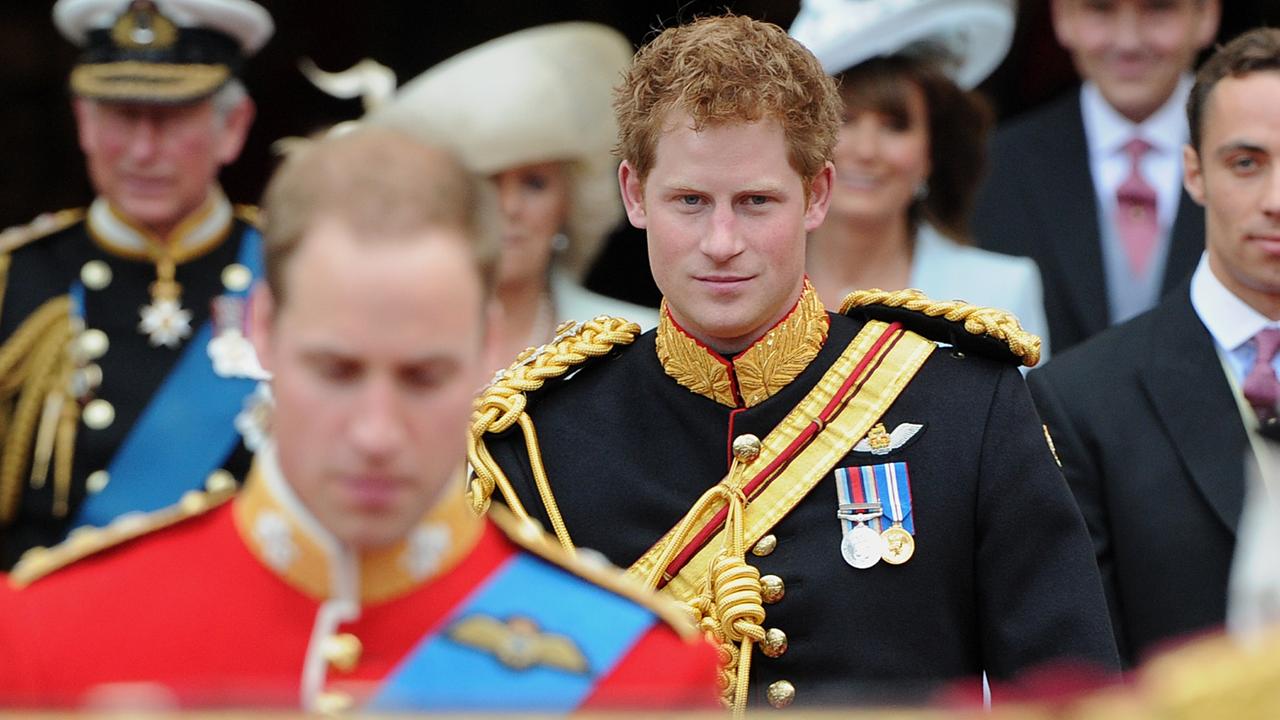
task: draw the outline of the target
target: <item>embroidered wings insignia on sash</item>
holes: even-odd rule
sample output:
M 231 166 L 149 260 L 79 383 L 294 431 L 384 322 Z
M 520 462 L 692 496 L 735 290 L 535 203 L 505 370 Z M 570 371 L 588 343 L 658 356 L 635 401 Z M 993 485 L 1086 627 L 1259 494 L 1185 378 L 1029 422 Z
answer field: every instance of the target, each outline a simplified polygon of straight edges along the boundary
M 487 615 L 472 615 L 453 622 L 446 634 L 454 642 L 490 653 L 506 666 L 516 670 L 524 670 L 539 666 L 553 668 L 576 674 L 589 674 L 588 660 L 573 640 L 565 635 L 542 632 L 533 620 L 522 617 L 512 617 L 505 621 Z

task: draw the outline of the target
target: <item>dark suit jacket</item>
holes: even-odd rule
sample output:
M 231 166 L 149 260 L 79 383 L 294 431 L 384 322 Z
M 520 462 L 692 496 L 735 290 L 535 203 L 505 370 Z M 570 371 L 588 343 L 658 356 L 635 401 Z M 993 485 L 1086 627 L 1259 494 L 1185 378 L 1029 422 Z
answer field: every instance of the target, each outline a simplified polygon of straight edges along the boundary
M 1152 310 L 1104 333 L 1029 374 L 1029 383 L 1092 535 L 1121 652 L 1127 662 L 1135 663 L 1162 641 L 1219 624 L 1224 621 L 1228 576 L 1243 499 L 1248 440 L 1243 422 L 1209 334 L 1191 306 L 1187 281 Z
M 766 627 L 782 629 L 789 638 L 789 649 L 778 658 L 758 654 L 751 666 L 751 701 L 762 705 L 767 686 L 784 678 L 796 686 L 796 705 L 917 701 L 938 683 L 986 673 L 1001 681 L 1042 663 L 1066 659 L 1118 667 L 1101 586 L 1082 521 L 1049 451 L 1023 380 L 1013 366 L 941 347 L 936 350 L 881 419 L 888 429 L 915 422 L 925 427 L 901 448 L 883 456 L 854 450 L 836 464 L 838 468 L 902 462 L 909 466 L 917 552 L 907 564 L 855 570 L 841 558 L 836 479 L 830 471 L 772 531 L 778 548 L 763 558 L 748 553 L 748 563 L 785 581 L 785 597 L 766 607 Z M 834 314 L 823 349 L 803 373 L 774 396 L 749 408 L 730 408 L 689 391 L 666 375 L 656 353 L 653 332 L 531 395 L 528 408 L 563 519 L 577 544 L 601 551 L 616 564 L 631 565 L 728 471 L 728 443 L 741 432 L 765 438 L 816 384 L 863 325 L 861 320 Z M 489 438 L 486 443 L 528 509 L 548 527 L 519 428 Z
M 1074 91 L 1017 120 L 997 132 L 991 146 L 989 174 L 977 197 L 972 232 L 978 245 L 999 252 L 1032 257 L 1039 264 L 1044 282 L 1044 297 L 1052 347 L 1056 355 L 1111 325 L 1098 215 L 1078 90 Z M 1193 271 L 1204 246 L 1203 210 L 1183 191 L 1177 211 L 1161 292 L 1167 293 Z

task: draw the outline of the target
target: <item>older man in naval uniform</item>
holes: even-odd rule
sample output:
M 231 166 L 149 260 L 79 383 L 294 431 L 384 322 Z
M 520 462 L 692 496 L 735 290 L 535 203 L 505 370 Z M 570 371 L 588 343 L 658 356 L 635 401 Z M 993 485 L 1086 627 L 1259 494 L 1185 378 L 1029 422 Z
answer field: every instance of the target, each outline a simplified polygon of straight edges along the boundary
M 250 0 L 59 0 L 52 11 L 58 29 L 83 50 L 69 81 L 79 140 L 96 196 L 88 208 L 52 213 L 0 235 L 0 525 L 0 569 L 8 569 L 28 548 L 56 543 L 73 527 L 103 525 L 121 513 L 159 508 L 174 502 L 184 491 L 242 475 L 250 459 L 234 426 L 259 372 L 241 328 L 245 297 L 261 263 L 254 208 L 233 206 L 217 184 L 218 171 L 238 157 L 254 116 L 254 106 L 238 76 L 245 60 L 265 43 L 274 29 L 269 13 Z
M 497 492 L 512 510 L 543 522 L 566 548 L 589 547 L 689 605 L 723 648 L 725 699 L 735 706 L 909 701 L 948 681 L 1009 678 L 1048 662 L 1118 665 L 1102 588 L 1083 521 L 1065 485 L 1016 365 L 1035 361 L 1039 344 L 1003 312 L 929 300 L 914 292 L 852 294 L 839 314 L 827 312 L 804 277 L 805 233 L 822 222 L 835 176 L 830 158 L 839 122 L 837 89 L 813 56 L 774 25 L 729 15 L 668 29 L 642 50 L 616 94 L 622 159 L 618 178 L 629 220 L 647 231 L 651 268 L 666 297 L 659 327 L 647 334 L 627 322 L 602 317 L 563 330 L 557 341 L 520 357 L 482 396 L 472 424 L 472 502 L 479 510 Z

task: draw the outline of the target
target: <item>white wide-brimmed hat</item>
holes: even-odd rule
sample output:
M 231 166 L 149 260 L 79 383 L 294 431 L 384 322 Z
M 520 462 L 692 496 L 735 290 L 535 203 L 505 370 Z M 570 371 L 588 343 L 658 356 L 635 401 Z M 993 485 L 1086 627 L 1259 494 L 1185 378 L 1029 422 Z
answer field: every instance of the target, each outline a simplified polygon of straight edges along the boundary
M 998 66 L 1008 51 L 1015 27 L 1015 0 L 802 0 L 801 9 L 788 32 L 814 54 L 828 73 L 835 75 L 871 58 L 911 52 L 914 47 L 932 46 L 942 48 L 952 62 L 943 69 L 962 88 L 969 89 L 980 83 Z
M 52 11 L 54 23 L 65 37 L 83 50 L 71 75 L 70 84 L 75 95 L 111 101 L 170 103 L 190 102 L 212 94 L 240 73 L 244 59 L 256 53 L 272 35 L 274 26 L 271 16 L 263 7 L 249 0 L 57 0 Z
M 584 277 L 606 234 L 622 219 L 622 209 L 616 177 L 617 162 L 611 151 L 616 140 L 616 124 L 611 105 L 612 91 L 630 62 L 634 51 L 627 38 L 608 26 L 585 22 L 567 22 L 522 30 L 479 45 L 442 62 L 402 86 L 392 100 L 371 111 L 364 120 L 371 124 L 391 126 L 454 150 L 474 173 L 488 175 L 524 164 L 566 160 L 571 166 L 571 205 L 566 229 L 571 241 L 561 261 L 576 277 Z

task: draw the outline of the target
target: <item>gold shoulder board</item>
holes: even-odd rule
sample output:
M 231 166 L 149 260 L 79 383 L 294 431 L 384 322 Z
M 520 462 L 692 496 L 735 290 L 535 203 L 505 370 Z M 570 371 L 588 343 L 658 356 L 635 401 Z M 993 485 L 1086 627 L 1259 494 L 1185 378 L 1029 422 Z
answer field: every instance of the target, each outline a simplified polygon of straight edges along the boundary
M 0 233 L 0 255 L 8 254 L 21 247 L 41 238 L 51 235 L 81 220 L 84 216 L 84 208 L 76 208 L 42 214 L 27 224 L 10 227 Z
M 1014 315 L 1001 309 L 972 305 L 959 300 L 935 302 L 918 289 L 891 291 L 870 289 L 851 292 L 843 301 L 840 308 L 841 314 L 861 313 L 879 320 L 900 322 L 906 328 L 935 341 L 951 343 L 965 350 L 1033 368 L 1039 361 L 1041 340 L 1038 336 L 1023 329 Z
M 74 530 L 63 542 L 47 548 L 37 547 L 27 550 L 8 576 L 12 585 L 21 588 L 77 561 L 214 509 L 234 496 L 236 488 L 232 485 L 208 491 L 193 490 L 186 493 L 177 504 L 149 513 L 130 513 L 119 517 L 103 528 L 85 527 Z

